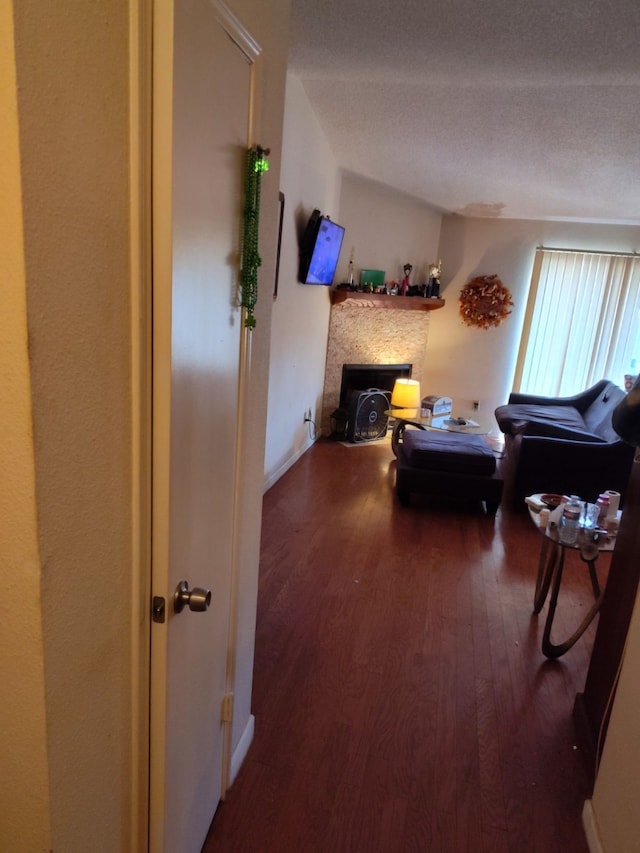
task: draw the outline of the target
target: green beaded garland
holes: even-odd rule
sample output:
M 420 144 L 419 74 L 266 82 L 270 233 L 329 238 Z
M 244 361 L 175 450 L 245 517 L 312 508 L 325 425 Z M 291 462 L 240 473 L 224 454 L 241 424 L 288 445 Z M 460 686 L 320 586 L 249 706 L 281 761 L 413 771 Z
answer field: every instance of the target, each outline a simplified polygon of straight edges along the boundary
M 244 216 L 244 232 L 241 275 L 241 305 L 248 311 L 244 323 L 245 327 L 252 329 L 256 326 L 254 311 L 258 297 L 258 267 L 262 264 L 258 249 L 261 182 L 262 173 L 269 170 L 269 164 L 266 155 L 269 151 L 257 146 L 247 150 L 246 167 L 246 192 Z

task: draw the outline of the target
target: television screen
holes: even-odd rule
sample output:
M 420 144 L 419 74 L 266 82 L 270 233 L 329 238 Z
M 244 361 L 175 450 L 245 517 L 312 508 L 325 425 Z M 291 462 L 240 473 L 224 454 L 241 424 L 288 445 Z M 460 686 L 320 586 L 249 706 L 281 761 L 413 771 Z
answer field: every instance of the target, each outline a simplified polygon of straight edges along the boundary
M 321 216 L 319 210 L 314 210 L 306 229 L 300 247 L 300 259 L 299 278 L 302 283 L 309 284 L 331 285 L 333 282 L 344 236 L 345 229 L 332 221 L 329 217 Z

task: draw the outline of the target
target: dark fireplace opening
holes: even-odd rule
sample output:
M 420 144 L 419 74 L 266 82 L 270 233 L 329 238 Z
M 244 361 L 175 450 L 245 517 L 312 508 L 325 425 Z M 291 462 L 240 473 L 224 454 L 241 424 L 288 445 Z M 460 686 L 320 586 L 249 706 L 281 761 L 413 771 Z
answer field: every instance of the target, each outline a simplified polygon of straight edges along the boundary
M 332 428 L 331 439 L 353 441 L 370 440 L 386 430 L 389 417 L 383 413 L 388 408 L 395 381 L 400 377 L 411 378 L 412 364 L 343 364 L 339 402 L 339 407 L 331 414 Z M 360 415 L 363 403 L 372 407 L 366 414 L 366 424 L 362 425 Z M 385 393 L 386 401 L 380 393 L 367 395 L 363 393 L 374 390 Z
M 352 391 L 362 391 L 370 389 L 375 389 L 392 392 L 396 378 L 411 378 L 412 364 L 343 364 L 339 403 L 340 409 L 347 409 Z

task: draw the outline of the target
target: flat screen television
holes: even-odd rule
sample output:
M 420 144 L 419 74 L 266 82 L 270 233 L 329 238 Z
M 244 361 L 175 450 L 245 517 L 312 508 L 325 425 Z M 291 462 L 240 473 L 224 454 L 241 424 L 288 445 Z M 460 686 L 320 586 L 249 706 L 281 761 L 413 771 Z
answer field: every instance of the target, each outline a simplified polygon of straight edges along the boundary
M 345 231 L 343 227 L 334 222 L 327 216 L 323 216 L 317 208 L 311 215 L 304 232 L 300 245 L 299 282 L 306 284 L 332 285 L 335 275 Z

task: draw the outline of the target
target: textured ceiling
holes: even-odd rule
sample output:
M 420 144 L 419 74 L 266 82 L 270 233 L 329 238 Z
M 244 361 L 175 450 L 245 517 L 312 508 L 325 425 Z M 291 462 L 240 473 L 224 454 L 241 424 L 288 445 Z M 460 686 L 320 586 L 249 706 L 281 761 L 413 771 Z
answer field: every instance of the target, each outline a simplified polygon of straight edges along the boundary
M 640 2 L 636 0 L 556 0 L 552 2 L 506 0 L 294 0 L 289 70 L 301 81 L 341 167 L 420 198 L 439 211 L 474 216 L 640 223 Z

